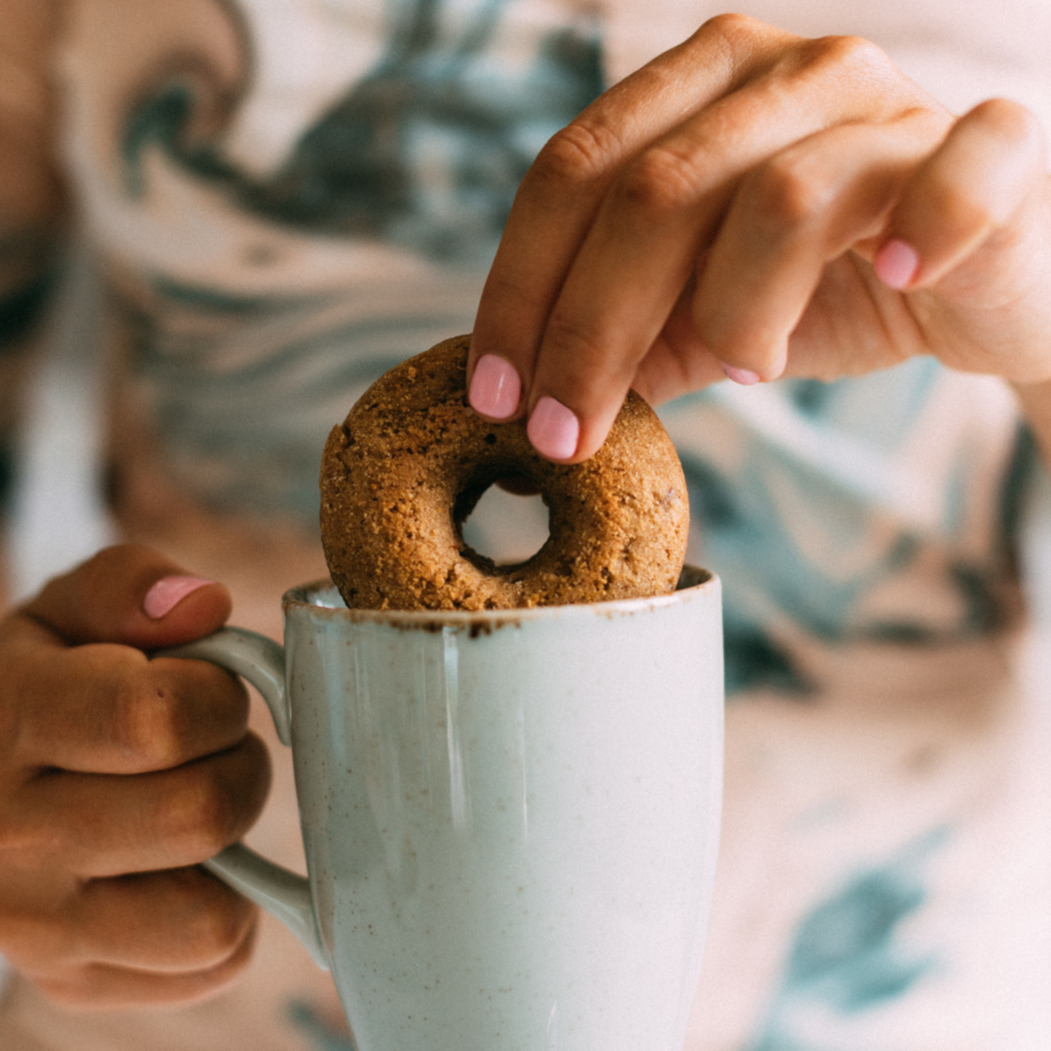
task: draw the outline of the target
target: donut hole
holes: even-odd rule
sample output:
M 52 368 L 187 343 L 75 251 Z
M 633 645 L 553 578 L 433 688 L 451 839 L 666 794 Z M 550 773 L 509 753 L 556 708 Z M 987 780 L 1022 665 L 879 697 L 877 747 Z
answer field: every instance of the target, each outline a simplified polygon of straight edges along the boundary
M 454 524 L 463 543 L 465 557 L 484 570 L 516 567 L 528 562 L 543 548 L 550 535 L 548 508 L 528 477 L 517 472 L 506 472 L 496 477 L 477 480 L 460 494 L 453 509 Z

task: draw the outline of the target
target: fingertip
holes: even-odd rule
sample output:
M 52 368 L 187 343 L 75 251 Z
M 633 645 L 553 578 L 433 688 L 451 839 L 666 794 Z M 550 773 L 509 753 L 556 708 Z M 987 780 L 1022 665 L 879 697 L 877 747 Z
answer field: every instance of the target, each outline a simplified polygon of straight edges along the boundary
M 727 378 L 737 385 L 749 386 L 776 381 L 787 369 L 789 335 L 784 324 L 763 317 L 761 296 L 754 298 L 748 309 L 743 311 L 729 301 L 726 294 L 702 288 L 693 296 L 685 314 L 689 327 L 681 326 L 676 338 L 679 345 L 687 348 L 691 356 L 708 360 Z M 717 372 L 712 381 L 719 379 Z
M 527 427 L 527 435 L 534 448 L 544 457 L 555 462 L 564 462 L 572 459 L 577 452 L 580 435 L 580 422 L 575 413 L 556 399 L 545 395 L 538 400 L 530 415 Z
M 733 366 L 726 363 L 720 362 L 721 367 L 725 375 L 732 381 L 737 384 L 744 386 L 751 386 L 760 383 L 762 378 L 757 372 L 747 369 Z
M 902 239 L 891 237 L 879 248 L 873 258 L 873 265 L 876 275 L 885 286 L 896 291 L 903 291 L 915 282 L 920 266 L 919 254 L 911 245 Z
M 758 354 L 754 352 L 748 355 L 749 364 L 732 364 L 727 358 L 743 356 L 736 346 L 727 349 L 733 353 L 727 353 L 726 357 L 716 356 L 716 360 L 723 375 L 737 385 L 748 387 L 776 381 L 784 375 L 788 364 L 788 348 L 786 339 L 780 346 L 775 345 Z
M 174 574 L 159 579 L 149 586 L 134 617 L 135 623 L 128 626 L 129 641 L 148 649 L 181 644 L 214 632 L 224 625 L 232 610 L 232 599 L 228 589 L 223 585 L 211 580 L 190 575 Z
M 472 408 L 481 415 L 494 420 L 504 420 L 510 418 L 517 411 L 521 395 L 521 380 L 517 371 L 511 363 L 498 355 L 485 353 L 479 358 L 475 365 L 469 388 L 468 399 Z
M 174 575 L 161 578 L 150 587 L 143 599 L 142 609 L 150 619 L 159 620 L 165 616 L 186 597 L 198 590 L 215 582 L 204 578 L 182 575 Z

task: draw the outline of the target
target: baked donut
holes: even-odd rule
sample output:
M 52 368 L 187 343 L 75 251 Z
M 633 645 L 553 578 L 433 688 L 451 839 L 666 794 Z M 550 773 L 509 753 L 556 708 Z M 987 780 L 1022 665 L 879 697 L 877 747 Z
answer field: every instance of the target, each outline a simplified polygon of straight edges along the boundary
M 469 335 L 447 340 L 384 374 L 355 404 L 342 426 L 333 427 L 326 444 L 320 475 L 322 542 L 332 578 L 348 607 L 374 609 L 477 610 L 597 602 L 663 594 L 674 591 L 684 559 L 688 525 L 688 501 L 684 477 L 676 452 L 660 421 L 643 399 L 631 391 L 604 445 L 593 457 L 577 465 L 559 465 L 542 458 L 528 442 L 524 420 L 496 424 L 485 421 L 469 407 L 465 388 Z M 499 566 L 464 543 L 461 527 L 486 489 L 498 479 L 521 477 L 538 488 L 549 511 L 549 538 L 535 555 L 519 565 Z

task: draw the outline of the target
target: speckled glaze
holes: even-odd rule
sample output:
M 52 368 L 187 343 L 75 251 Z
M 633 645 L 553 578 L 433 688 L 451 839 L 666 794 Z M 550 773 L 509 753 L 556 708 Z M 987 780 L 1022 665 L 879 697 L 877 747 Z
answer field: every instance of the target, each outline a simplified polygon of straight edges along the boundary
M 680 1051 L 696 983 L 712 890 L 721 798 L 723 697 L 719 581 L 689 568 L 674 595 L 620 602 L 487 613 L 347 611 L 334 588 L 297 588 L 285 595 L 286 651 L 244 633 L 224 632 L 194 650 L 245 675 L 265 693 L 285 739 L 289 720 L 310 885 L 238 845 L 209 864 L 219 873 L 286 921 L 334 976 L 360 1051 Z

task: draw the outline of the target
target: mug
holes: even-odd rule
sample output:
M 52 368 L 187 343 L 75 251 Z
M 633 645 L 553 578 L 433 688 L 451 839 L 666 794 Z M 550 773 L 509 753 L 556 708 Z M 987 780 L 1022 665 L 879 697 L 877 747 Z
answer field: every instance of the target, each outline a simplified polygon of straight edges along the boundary
M 210 869 L 287 924 L 333 978 L 360 1051 L 681 1051 L 694 993 L 712 895 L 720 816 L 723 742 L 723 688 L 720 585 L 714 574 L 686 567 L 678 591 L 666 596 L 597 604 L 479 612 L 349 611 L 330 584 L 296 587 L 284 595 L 285 647 L 247 631 L 228 629 L 167 654 L 207 659 L 242 675 L 261 692 L 293 757 L 308 877 L 292 874 L 238 843 L 207 863 Z

